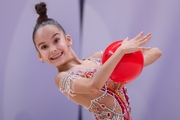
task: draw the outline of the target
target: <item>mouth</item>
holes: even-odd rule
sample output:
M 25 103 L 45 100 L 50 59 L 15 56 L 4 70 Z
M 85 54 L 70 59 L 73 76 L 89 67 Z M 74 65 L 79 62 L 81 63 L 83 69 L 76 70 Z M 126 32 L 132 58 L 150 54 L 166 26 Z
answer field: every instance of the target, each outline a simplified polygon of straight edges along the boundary
M 62 56 L 63 52 L 62 52 L 60 53 L 59 53 L 55 55 L 50 58 L 52 60 L 56 60 L 60 58 Z

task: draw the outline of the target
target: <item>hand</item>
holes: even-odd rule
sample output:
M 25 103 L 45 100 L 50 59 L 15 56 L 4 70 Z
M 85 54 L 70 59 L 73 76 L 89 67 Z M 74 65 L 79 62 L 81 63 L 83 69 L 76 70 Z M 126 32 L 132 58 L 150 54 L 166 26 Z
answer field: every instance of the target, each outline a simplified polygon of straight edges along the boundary
M 118 90 L 122 88 L 127 84 L 125 83 L 116 82 L 118 83 L 115 85 L 117 85 L 116 90 Z
M 137 36 L 130 40 L 127 38 L 124 40 L 123 41 L 120 47 L 118 48 L 121 48 L 125 54 L 135 52 L 139 50 L 143 50 L 150 49 L 150 47 L 141 47 L 144 45 L 151 39 L 151 34 L 149 33 L 143 37 L 141 36 L 143 36 L 143 32 L 140 32 Z
M 118 90 L 124 87 L 127 83 L 125 83 L 115 82 L 111 80 L 110 82 L 109 80 L 107 85 L 109 88 L 113 88 L 114 90 Z

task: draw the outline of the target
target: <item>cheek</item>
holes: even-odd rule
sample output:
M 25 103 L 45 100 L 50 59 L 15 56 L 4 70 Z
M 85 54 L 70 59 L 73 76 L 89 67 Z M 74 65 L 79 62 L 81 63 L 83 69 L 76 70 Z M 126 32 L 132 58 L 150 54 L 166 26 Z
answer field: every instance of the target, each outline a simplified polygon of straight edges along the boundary
M 58 45 L 57 43 L 57 47 L 60 49 L 63 49 L 64 50 L 68 48 L 68 45 L 65 43 L 59 43 Z
M 47 51 L 40 51 L 41 55 L 44 59 L 48 59 L 49 52 Z

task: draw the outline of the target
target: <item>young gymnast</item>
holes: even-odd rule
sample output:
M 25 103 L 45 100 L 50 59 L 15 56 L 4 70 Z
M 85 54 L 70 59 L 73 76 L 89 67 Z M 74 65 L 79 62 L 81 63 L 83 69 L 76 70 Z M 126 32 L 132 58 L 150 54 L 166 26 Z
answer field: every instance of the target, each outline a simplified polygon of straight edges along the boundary
M 161 51 L 157 48 L 143 47 L 151 38 L 151 34 L 150 33 L 144 36 L 142 31 L 137 36 L 130 40 L 127 38 L 123 40 L 122 44 L 108 60 L 103 64 L 101 62 L 102 52 L 97 52 L 82 60 L 78 58 L 72 48 L 72 39 L 70 35 L 68 35 L 59 23 L 53 19 L 48 17 L 46 13 L 47 11 L 46 4 L 43 2 L 40 3 L 35 5 L 35 8 L 39 16 L 33 32 L 33 38 L 34 44 L 37 50 L 39 61 L 46 62 L 51 65 L 57 67 L 58 73 L 55 79 L 55 83 L 58 89 L 64 94 L 71 100 L 80 105 L 84 107 L 94 114 L 95 120 L 131 120 L 131 116 L 130 114 L 131 110 L 129 100 L 127 93 L 127 89 L 123 86 L 126 84 L 121 83 L 113 82 L 109 77 L 117 64 L 120 61 L 124 54 L 131 53 L 140 50 L 142 51 L 144 58 L 144 66 L 150 65 L 158 59 L 162 55 Z

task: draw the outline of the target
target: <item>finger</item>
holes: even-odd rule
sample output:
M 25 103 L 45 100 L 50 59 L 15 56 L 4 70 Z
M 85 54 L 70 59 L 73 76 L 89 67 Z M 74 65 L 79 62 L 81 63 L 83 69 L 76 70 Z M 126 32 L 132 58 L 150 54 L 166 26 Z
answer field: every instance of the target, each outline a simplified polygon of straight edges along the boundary
M 148 39 L 150 39 L 152 35 L 150 34 L 152 33 L 149 33 L 142 38 L 139 40 L 142 41 Z
M 128 41 L 129 39 L 127 36 L 124 40 L 124 41 Z
M 150 47 L 139 47 L 139 50 L 143 50 L 142 51 L 144 50 L 148 50 L 152 48 Z
M 134 36 L 134 40 L 135 38 L 136 40 L 141 38 L 144 32 L 143 31 L 141 32 L 135 37 Z
M 127 83 L 122 83 L 119 87 L 119 89 L 123 88 L 126 84 Z
M 139 41 L 139 46 L 143 46 L 145 44 L 151 39 L 151 35 L 148 35 L 147 37 Z
M 116 85 L 116 89 L 117 91 L 120 87 L 121 83 L 117 83 Z
M 112 85 L 115 83 L 112 82 L 108 82 L 108 87 L 114 86 Z

